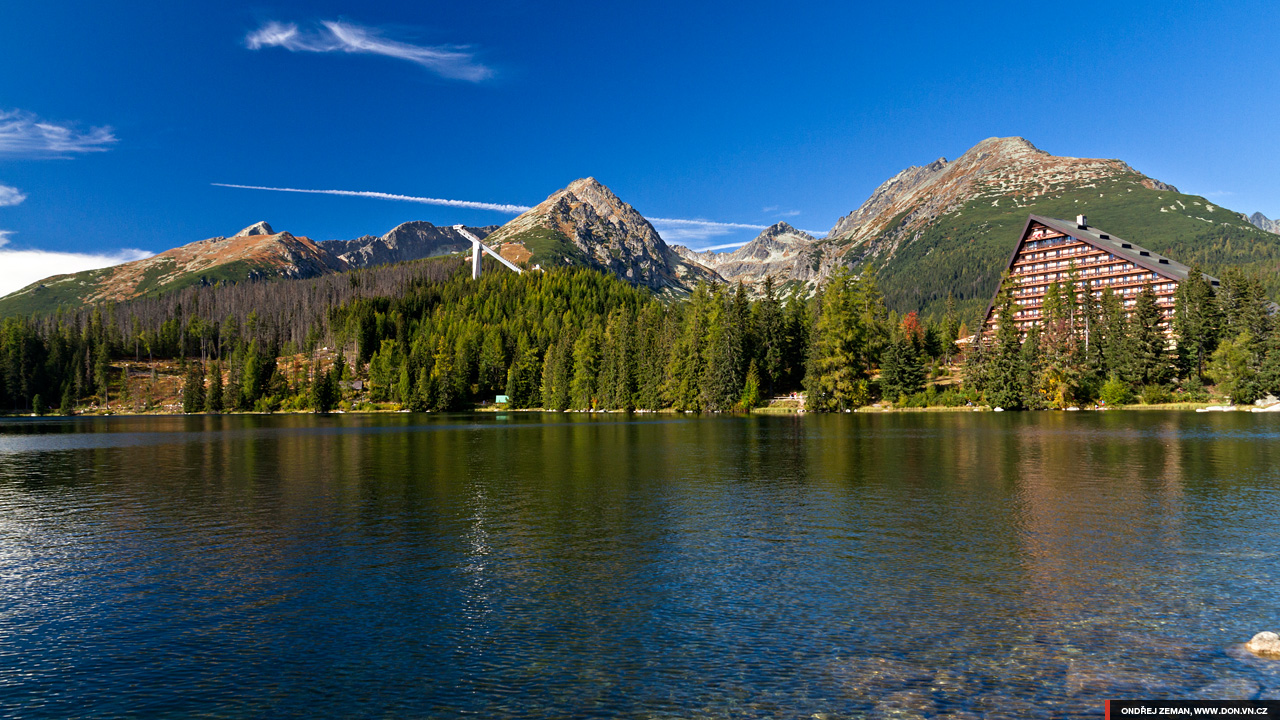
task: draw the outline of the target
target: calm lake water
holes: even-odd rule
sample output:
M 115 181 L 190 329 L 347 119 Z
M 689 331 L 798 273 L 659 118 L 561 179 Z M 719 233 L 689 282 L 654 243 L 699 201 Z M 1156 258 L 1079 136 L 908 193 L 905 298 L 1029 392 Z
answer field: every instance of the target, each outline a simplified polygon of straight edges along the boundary
M 1114 412 L 723 417 L 527 414 L 121 418 L 0 422 L 0 716 L 645 718 L 1098 717 L 1102 698 L 1280 696 L 1280 664 L 1251 660 L 1233 647 L 1261 629 L 1280 629 L 1280 415 Z

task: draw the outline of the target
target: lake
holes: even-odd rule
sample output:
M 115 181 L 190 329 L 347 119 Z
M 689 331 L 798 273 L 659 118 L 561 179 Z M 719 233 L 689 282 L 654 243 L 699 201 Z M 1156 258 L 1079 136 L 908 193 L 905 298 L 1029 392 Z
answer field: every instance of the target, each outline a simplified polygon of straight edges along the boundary
M 1252 660 L 1235 646 L 1261 630 L 1280 630 L 1280 414 L 1113 412 L 1100 413 L 951 413 L 737 416 L 539 414 L 129 417 L 93 419 L 10 419 L 0 425 L 0 716 L 637 718 L 1100 717 L 1103 698 L 1280 697 L 1280 663 Z

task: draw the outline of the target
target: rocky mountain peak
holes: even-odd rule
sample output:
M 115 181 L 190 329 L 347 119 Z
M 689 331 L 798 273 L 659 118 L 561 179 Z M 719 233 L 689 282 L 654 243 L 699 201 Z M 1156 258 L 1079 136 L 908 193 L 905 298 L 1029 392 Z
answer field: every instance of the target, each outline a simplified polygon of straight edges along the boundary
M 788 223 L 784 221 L 780 221 L 762 231 L 759 237 L 776 237 L 781 235 L 801 233 Z
M 260 221 L 237 232 L 233 237 L 246 237 L 258 235 L 272 235 L 276 234 L 271 227 L 266 221 Z
M 688 264 L 668 247 L 647 219 L 596 179 L 587 177 L 575 181 L 494 232 L 485 241 L 512 261 L 549 267 L 570 264 L 583 264 L 611 272 L 633 283 L 659 290 L 686 290 L 699 280 L 718 280 L 714 273 L 698 265 Z
M 1023 137 L 1013 136 L 1009 137 L 994 137 L 988 138 L 978 143 L 967 151 L 966 154 L 1005 154 L 1028 153 L 1048 155 L 1048 153 L 1039 149 Z
M 1270 219 L 1260 212 L 1256 212 L 1247 218 L 1250 223 L 1258 228 L 1271 233 L 1280 234 L 1280 220 Z

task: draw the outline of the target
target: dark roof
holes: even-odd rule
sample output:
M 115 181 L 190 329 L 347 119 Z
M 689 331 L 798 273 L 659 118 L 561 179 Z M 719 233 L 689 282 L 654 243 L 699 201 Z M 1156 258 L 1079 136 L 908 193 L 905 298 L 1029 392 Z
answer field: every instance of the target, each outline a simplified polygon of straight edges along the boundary
M 1093 226 L 1079 227 L 1075 222 L 1034 215 L 1029 215 L 1028 226 L 1032 222 L 1037 222 L 1053 230 L 1068 235 L 1099 249 L 1113 254 L 1137 265 L 1180 282 L 1186 279 L 1191 269 L 1187 266 L 1174 260 L 1107 233 Z M 1206 274 L 1204 278 L 1213 285 L 1218 285 L 1218 280 Z M 1019 243 L 1026 238 L 1027 229 L 1025 229 Z

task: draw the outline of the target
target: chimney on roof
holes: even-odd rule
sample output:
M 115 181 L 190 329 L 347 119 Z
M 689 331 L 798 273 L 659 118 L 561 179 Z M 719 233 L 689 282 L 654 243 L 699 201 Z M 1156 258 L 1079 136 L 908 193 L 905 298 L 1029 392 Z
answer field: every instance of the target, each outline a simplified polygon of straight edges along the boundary
M 1084 215 L 1077 215 L 1076 222 L 1078 229 L 1087 229 L 1087 217 Z

